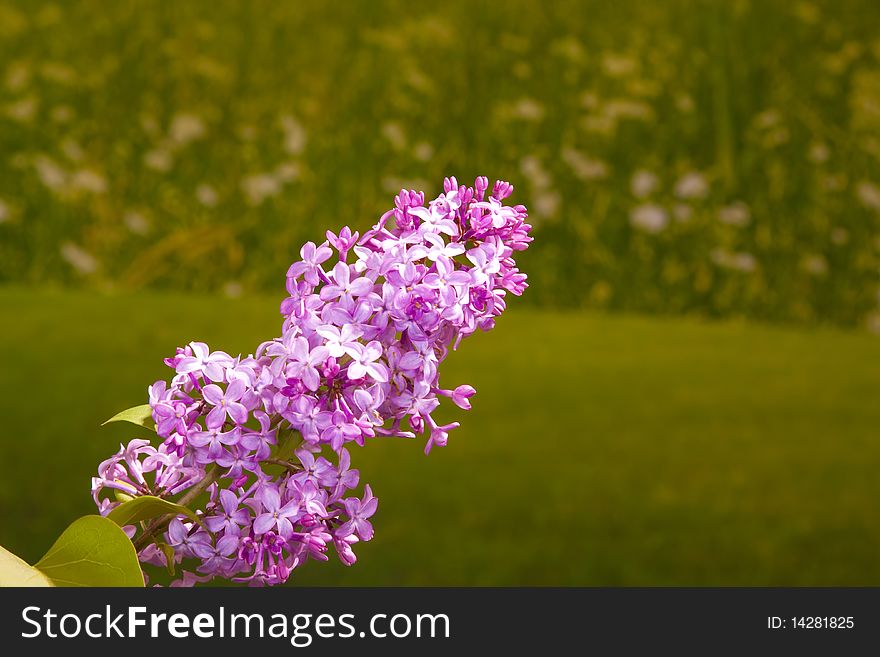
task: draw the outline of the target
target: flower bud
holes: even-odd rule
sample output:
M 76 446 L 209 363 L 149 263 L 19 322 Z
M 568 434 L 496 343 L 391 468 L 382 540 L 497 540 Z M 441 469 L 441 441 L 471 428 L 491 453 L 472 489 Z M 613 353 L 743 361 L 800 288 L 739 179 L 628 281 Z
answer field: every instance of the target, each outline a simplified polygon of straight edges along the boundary
M 460 408 L 467 410 L 471 410 L 471 405 L 469 398 L 475 394 L 476 390 L 471 386 L 466 384 L 456 387 L 452 394 L 452 401 Z

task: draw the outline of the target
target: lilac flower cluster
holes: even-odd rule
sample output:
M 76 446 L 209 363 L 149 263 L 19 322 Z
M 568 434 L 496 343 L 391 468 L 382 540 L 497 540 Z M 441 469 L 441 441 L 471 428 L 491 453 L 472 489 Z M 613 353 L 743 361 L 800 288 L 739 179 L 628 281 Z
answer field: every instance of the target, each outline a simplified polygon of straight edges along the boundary
M 432 415 L 444 396 L 465 410 L 475 390 L 466 384 L 450 389 L 440 388 L 438 367 L 449 351 L 477 329 L 489 330 L 505 308 L 507 294 L 521 295 L 527 285 L 512 256 L 531 242 L 525 206 L 504 204 L 514 187 L 498 180 L 487 197 L 488 179 L 480 176 L 471 188 L 447 177 L 443 194 L 426 204 L 423 192 L 401 190 L 393 207 L 363 237 L 346 227 L 320 244 L 306 243 L 287 273 L 288 298 L 281 303 L 282 337 L 260 344 L 253 355 L 237 358 L 194 341 L 166 361 L 175 376 L 149 387 L 149 402 L 161 444 L 157 447 L 144 440 L 133 440 L 100 466 L 91 490 L 103 515 L 129 497 L 152 495 L 190 504 L 207 495 L 197 523 L 184 516 L 127 527 L 145 563 L 166 566 L 195 564 L 175 584 L 188 585 L 218 577 L 259 585 L 285 583 L 293 569 L 310 559 L 325 560 L 331 546 L 346 565 L 355 563 L 354 543 L 371 540 L 377 502 L 368 484 L 358 496 L 359 472 L 350 468 L 349 443 L 363 446 L 370 437 L 427 435 L 425 452 L 447 443 L 448 435 L 459 423 L 438 424 Z M 107 489 L 118 491 L 114 501 L 102 494 Z

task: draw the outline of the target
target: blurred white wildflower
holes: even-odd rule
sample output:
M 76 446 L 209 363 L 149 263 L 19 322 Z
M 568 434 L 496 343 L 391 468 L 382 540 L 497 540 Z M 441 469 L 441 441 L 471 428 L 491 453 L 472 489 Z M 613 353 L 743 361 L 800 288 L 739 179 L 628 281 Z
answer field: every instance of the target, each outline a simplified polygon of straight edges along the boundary
M 693 216 L 693 208 L 689 205 L 685 203 L 676 203 L 673 207 L 673 216 L 675 220 L 681 223 L 687 223 Z
M 571 169 L 577 178 L 586 181 L 590 181 L 601 180 L 607 178 L 609 173 L 609 167 L 605 162 L 599 159 L 590 157 L 581 152 L 576 149 L 569 147 L 564 147 L 561 152 L 561 158 Z
M 652 172 L 644 169 L 640 169 L 635 172 L 631 178 L 630 187 L 632 194 L 637 198 L 644 198 L 650 195 L 657 189 L 659 182 L 658 177 Z
M 207 131 L 203 120 L 197 115 L 190 113 L 178 113 L 173 118 L 169 130 L 169 136 L 173 143 L 178 146 L 184 146 L 205 136 Z
M 71 242 L 64 242 L 61 246 L 60 251 L 62 258 L 75 269 L 78 273 L 86 275 L 94 273 L 98 267 L 98 262 L 92 255 L 77 245 Z
M 688 172 L 677 181 L 674 191 L 677 197 L 684 199 L 703 199 L 709 194 L 709 185 L 705 177 L 698 172 Z
M 860 145 L 863 151 L 871 155 L 879 161 L 880 161 L 880 138 L 877 137 L 877 134 L 871 133 L 873 134 L 865 134 L 860 143 Z M 878 127 L 880 127 L 880 122 L 878 122 Z
M 822 164 L 828 161 L 830 157 L 830 150 L 827 144 L 823 142 L 814 142 L 809 146 L 808 156 L 811 162 L 815 164 Z
M 559 38 L 552 42 L 550 46 L 550 51 L 556 55 L 566 59 L 575 64 L 583 62 L 586 54 L 583 46 L 577 38 L 569 35 L 565 37 Z
M 757 262 L 755 258 L 752 254 L 745 252 L 732 252 L 722 249 L 715 249 L 710 254 L 712 261 L 718 266 L 726 269 L 730 269 L 746 273 L 753 272 L 757 266 Z
M 649 78 L 633 78 L 627 81 L 626 88 L 629 93 L 635 96 L 649 98 L 653 98 L 659 95 L 663 89 L 662 85 L 655 79 Z
M 605 53 L 602 57 L 601 63 L 604 73 L 610 77 L 615 78 L 624 78 L 632 75 L 637 71 L 638 65 L 637 60 L 630 56 L 622 54 L 612 53 Z
M 534 187 L 543 189 L 548 188 L 552 185 L 552 179 L 550 175 L 544 167 L 538 157 L 533 155 L 529 155 L 522 158 L 520 162 L 520 169 L 522 173 L 530 182 Z
M 599 97 L 597 93 L 593 91 L 584 91 L 581 96 L 581 104 L 584 109 L 595 110 L 599 105 L 600 101 Z
M 537 155 L 529 155 L 522 158 L 520 162 L 520 169 L 523 175 L 530 183 L 532 195 L 532 200 L 530 204 L 535 210 L 535 215 L 541 219 L 554 218 L 557 214 L 562 201 L 561 196 L 553 187 L 553 179 Z
M 161 148 L 151 150 L 144 154 L 144 164 L 149 168 L 159 172 L 167 172 L 173 167 L 173 156 L 168 150 Z
M 753 117 L 753 125 L 759 129 L 768 129 L 780 125 L 782 121 L 782 116 L 778 109 L 770 108 L 759 113 Z
M 245 196 L 248 203 L 253 206 L 257 206 L 263 203 L 267 199 L 278 195 L 282 189 L 282 183 L 274 175 L 265 173 L 249 175 L 241 180 L 241 188 Z
M 788 128 L 784 126 L 780 126 L 766 132 L 763 137 L 762 144 L 766 149 L 771 149 L 786 143 L 789 141 L 790 135 Z
M 53 160 L 49 157 L 44 155 L 38 155 L 33 162 L 38 176 L 43 185 L 53 191 L 59 191 L 66 186 L 67 178 L 67 173 Z
M 195 57 L 191 63 L 190 70 L 195 74 L 219 83 L 227 83 L 232 77 L 232 73 L 229 68 L 225 66 L 221 63 L 207 56 L 201 55 Z
M 843 190 L 847 184 L 847 176 L 841 172 L 836 174 L 830 174 L 823 177 L 820 181 L 821 188 L 826 191 L 834 192 Z
M 389 142 L 393 149 L 398 150 L 403 150 L 406 146 L 407 142 L 403 127 L 399 122 L 393 121 L 387 121 L 381 127 L 381 132 L 384 138 Z
M 143 236 L 149 233 L 151 226 L 149 220 L 141 212 L 135 211 L 129 211 L 124 214 L 123 221 L 126 227 L 134 234 Z
M 876 132 L 880 127 L 880 70 L 874 67 L 864 67 L 855 71 L 852 76 L 851 88 L 849 102 L 852 115 L 852 125 L 855 129 L 870 132 Z
M 788 128 L 783 123 L 783 117 L 781 112 L 775 108 L 769 108 L 755 115 L 752 120 L 753 129 L 757 131 L 760 142 L 763 148 L 772 149 L 787 142 L 790 136 Z
M 202 183 L 198 185 L 196 189 L 196 198 L 200 204 L 206 207 L 215 207 L 218 201 L 218 195 L 215 189 L 211 185 Z
M 683 113 L 691 113 L 695 108 L 695 104 L 693 98 L 687 94 L 683 93 L 676 96 L 675 103 L 677 109 Z
M 561 196 L 557 191 L 550 189 L 540 189 L 534 193 L 531 205 L 534 209 L 536 215 L 541 218 L 551 218 L 557 215 L 561 202 Z
M 291 155 L 298 155 L 302 153 L 307 143 L 307 134 L 304 128 L 297 118 L 291 115 L 285 115 L 281 117 L 281 124 L 284 135 L 283 147 L 286 152 Z
M 742 201 L 737 201 L 728 205 L 721 207 L 718 212 L 718 218 L 720 222 L 728 225 L 740 227 L 747 226 L 751 219 L 751 213 L 748 205 Z
M 666 210 L 659 206 L 654 204 L 644 204 L 634 208 L 630 213 L 630 221 L 631 225 L 640 230 L 654 234 L 661 232 L 667 227 L 669 219 Z
M 814 276 L 823 276 L 827 274 L 828 270 L 828 264 L 826 259 L 821 255 L 811 254 L 804 257 L 801 263 L 802 268 L 808 273 Z
M 24 98 L 6 105 L 4 109 L 4 114 L 9 118 L 18 122 L 25 123 L 31 122 L 36 114 L 40 102 L 36 96 L 28 96 Z
M 70 162 L 79 162 L 83 160 L 85 153 L 80 144 L 71 138 L 65 138 L 61 144 L 61 150 Z
M 26 62 L 19 61 L 11 64 L 7 69 L 5 79 L 5 85 L 9 91 L 16 93 L 21 91 L 31 82 L 32 72 L 30 65 Z
M 414 149 L 414 155 L 417 160 L 424 162 L 430 161 L 434 154 L 434 148 L 429 143 L 422 141 L 417 144 Z
M 68 185 L 71 190 L 87 192 L 94 194 L 104 194 L 107 190 L 107 183 L 104 177 L 99 173 L 91 169 L 83 169 L 75 171 L 70 177 Z
M 599 135 L 608 136 L 613 135 L 617 127 L 617 123 L 615 119 L 611 117 L 603 115 L 590 115 L 582 117 L 580 124 L 585 132 Z
M 407 70 L 404 79 L 407 84 L 421 94 L 426 94 L 432 91 L 432 78 L 417 67 L 413 61 L 407 62 Z
M 509 112 L 512 117 L 528 121 L 537 122 L 543 119 L 545 112 L 544 106 L 539 102 L 532 98 L 525 97 L 520 99 L 510 108 Z
M 275 171 L 275 175 L 278 180 L 284 183 L 288 183 L 300 178 L 301 174 L 301 166 L 296 162 L 288 161 L 290 162 L 283 162 L 276 167 Z
M 857 184 L 856 192 L 859 199 L 864 206 L 875 211 L 880 212 L 880 188 L 871 182 L 867 181 L 862 181 Z
M 229 281 L 224 284 L 222 289 L 223 293 L 226 297 L 233 298 L 238 298 L 242 296 L 243 292 L 243 287 L 241 283 L 237 281 Z
M 608 100 L 603 109 L 603 114 L 612 121 L 616 122 L 622 119 L 627 119 L 647 121 L 652 121 L 654 117 L 654 111 L 652 107 L 644 102 L 623 98 Z

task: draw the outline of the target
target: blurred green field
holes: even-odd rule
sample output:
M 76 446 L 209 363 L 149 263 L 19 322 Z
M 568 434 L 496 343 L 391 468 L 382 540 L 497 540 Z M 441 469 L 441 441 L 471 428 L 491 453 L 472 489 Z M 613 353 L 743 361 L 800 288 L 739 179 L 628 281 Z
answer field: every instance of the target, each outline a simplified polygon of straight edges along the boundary
M 357 567 L 312 564 L 294 577 L 298 584 L 879 585 L 880 341 L 852 326 L 880 333 L 880 3 L 872 0 L 505 1 L 469 0 L 412 4 L 401 0 L 129 2 L 0 0 L 0 414 L 0 543 L 33 561 L 72 518 L 92 511 L 88 479 L 116 444 L 136 434 L 98 424 L 118 410 L 145 401 L 147 384 L 167 374 L 161 358 L 193 339 L 237 354 L 280 332 L 276 293 L 301 244 L 345 223 L 363 232 L 406 186 L 437 193 L 445 174 L 469 181 L 478 173 L 511 180 L 532 214 L 535 244 L 520 260 L 533 285 L 491 336 L 476 336 L 448 361 L 443 380 L 477 386 L 474 412 L 445 411 L 463 423 L 446 448 L 424 457 L 421 443 L 389 440 L 355 452 L 356 463 L 381 499 L 375 542 L 360 547 Z
M 381 500 L 375 541 L 359 547 L 361 562 L 349 570 L 337 564 L 311 564 L 297 573 L 296 584 L 412 585 L 880 585 L 880 510 L 878 506 L 880 343 L 869 335 L 819 328 L 780 328 L 729 321 L 711 322 L 513 308 L 494 333 L 473 338 L 447 361 L 443 376 L 447 383 L 471 382 L 478 390 L 471 413 L 446 409 L 464 424 L 446 447 L 424 457 L 421 442 L 386 440 L 354 452 L 354 460 Z M 192 338 L 235 353 L 249 350 L 281 327 L 273 297 L 239 299 L 154 293 L 112 296 L 93 293 L 0 288 L 2 364 L 0 371 L 0 519 L 0 544 L 29 559 L 37 559 L 65 524 L 90 510 L 89 481 L 99 462 L 133 433 L 119 426 L 98 426 L 119 409 L 146 401 L 146 385 L 166 373 L 161 358 Z
M 383 212 L 403 185 L 436 194 L 445 174 L 471 181 L 477 173 L 511 180 L 532 211 L 537 242 L 522 261 L 534 284 L 525 304 L 734 317 L 880 328 L 880 4 L 874 0 L 718 0 L 608 1 L 450 0 L 441 5 L 387 0 L 273 2 L 266 0 L 204 0 L 192 2 L 0 0 L 0 282 L 74 285 L 99 289 L 161 288 L 236 295 L 274 289 L 301 244 L 345 223 L 362 230 Z

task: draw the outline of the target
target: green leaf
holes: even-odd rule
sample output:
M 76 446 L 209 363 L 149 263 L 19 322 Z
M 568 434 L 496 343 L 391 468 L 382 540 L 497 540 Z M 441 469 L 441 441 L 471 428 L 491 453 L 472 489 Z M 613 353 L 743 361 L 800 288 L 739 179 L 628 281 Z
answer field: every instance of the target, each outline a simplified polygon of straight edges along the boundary
M 37 569 L 29 565 L 18 557 L 0 546 L 0 587 L 50 587 L 54 585 L 49 578 Z
M 163 542 L 157 542 L 156 545 L 164 554 L 166 561 L 166 566 L 168 573 L 173 577 L 175 573 L 175 552 L 173 547 Z
M 90 514 L 74 521 L 61 535 L 45 555 L 34 566 L 50 579 L 55 586 L 81 586 L 144 587 L 144 580 L 134 546 L 117 524 L 107 518 Z
M 147 404 L 133 407 L 120 412 L 103 423 L 102 426 L 114 422 L 129 422 L 133 424 L 145 427 L 151 430 L 155 431 L 155 424 L 152 418 L 152 410 L 149 404 Z
M 121 527 L 168 514 L 183 515 L 201 524 L 201 520 L 191 509 L 164 499 L 152 496 L 139 496 L 124 502 L 112 510 L 107 517 Z
M 124 503 L 129 501 L 135 499 L 133 496 L 123 492 L 118 489 L 114 489 L 113 492 L 116 501 Z

